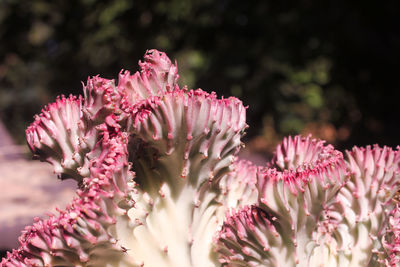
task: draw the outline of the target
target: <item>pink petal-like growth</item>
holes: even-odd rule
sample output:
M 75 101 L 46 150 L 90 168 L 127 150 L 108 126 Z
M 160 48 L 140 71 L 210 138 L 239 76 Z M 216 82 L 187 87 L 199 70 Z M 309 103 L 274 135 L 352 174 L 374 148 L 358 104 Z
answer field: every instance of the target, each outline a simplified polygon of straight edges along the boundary
M 29 147 L 38 158 L 53 165 L 55 173 L 62 178 L 72 178 L 78 181 L 77 197 L 62 211 L 43 220 L 37 219 L 33 225 L 26 227 L 20 239 L 20 247 L 9 253 L 1 262 L 0 266 L 104 266 L 149 267 L 182 266 L 186 267 L 223 266 L 398 266 L 400 261 L 400 208 L 395 199 L 400 187 L 400 152 L 386 147 L 355 148 L 343 157 L 342 153 L 320 140 L 298 136 L 285 138 L 277 147 L 273 160 L 264 167 L 258 167 L 247 161 L 239 161 L 236 155 L 242 144 L 240 140 L 247 126 L 245 122 L 245 109 L 241 101 L 233 97 L 220 99 L 213 93 L 178 87 L 178 69 L 165 54 L 156 50 L 148 50 L 139 65 L 141 70 L 132 75 L 127 71 L 120 71 L 118 83 L 96 76 L 89 79 L 83 89 L 83 97 L 61 97 L 47 106 L 26 131 Z
M 123 112 L 120 109 L 121 102 L 123 90 L 122 88 L 115 86 L 114 80 L 109 80 L 97 76 L 88 79 L 86 85 L 83 86 L 84 100 L 84 105 L 83 112 L 86 120 L 86 122 L 90 122 L 95 124 L 104 123 L 107 117 L 114 114 L 119 114 Z
M 129 71 L 121 71 L 119 78 L 119 82 L 118 87 L 124 89 L 123 98 L 123 107 L 129 108 L 135 103 L 153 96 L 159 95 L 167 91 L 171 91 L 178 88 L 177 81 L 179 77 L 177 73 L 178 69 L 176 63 L 172 64 L 170 60 L 165 53 L 153 49 L 146 52 L 143 62 L 139 61 L 139 65 L 141 69 L 140 72 L 137 72 L 131 76 Z
M 294 241 L 293 245 L 297 247 L 297 240 L 294 234 L 307 225 L 307 235 L 311 235 L 315 229 L 317 223 L 320 219 L 324 210 L 329 204 L 332 199 L 345 183 L 348 177 L 345 164 L 342 153 L 336 150 L 330 145 L 324 145 L 323 141 L 312 139 L 311 137 L 303 138 L 297 135 L 294 139 L 290 137 L 284 140 L 282 145 L 278 145 L 274 159 L 270 166 L 280 166 L 283 171 L 278 171 L 274 169 L 267 169 L 258 180 L 258 184 L 260 192 L 260 201 L 265 205 L 265 209 L 272 213 L 278 218 L 280 222 L 286 221 L 288 229 L 292 229 Z
M 79 167 L 83 166 L 84 158 L 82 151 L 86 149 L 86 144 L 83 140 L 85 133 L 85 124 L 82 118 L 82 97 L 71 96 L 68 98 L 61 96 L 55 102 L 50 104 L 42 110 L 42 114 L 35 116 L 35 121 L 30 125 L 26 131 L 27 142 L 32 152 L 39 158 L 52 164 L 54 168 L 55 173 L 62 177 L 72 177 L 80 182 L 82 176 Z

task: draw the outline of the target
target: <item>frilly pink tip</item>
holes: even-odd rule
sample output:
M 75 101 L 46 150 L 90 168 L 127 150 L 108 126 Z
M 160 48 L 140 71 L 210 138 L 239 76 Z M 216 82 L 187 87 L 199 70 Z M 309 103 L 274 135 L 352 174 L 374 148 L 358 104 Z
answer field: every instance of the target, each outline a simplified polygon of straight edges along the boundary
M 121 71 L 119 77 L 118 88 L 124 93 L 121 102 L 121 108 L 127 112 L 133 104 L 134 105 L 143 100 L 153 96 L 161 95 L 166 92 L 178 89 L 177 83 L 179 76 L 177 72 L 178 70 L 176 63 L 172 64 L 170 60 L 165 53 L 154 50 L 148 50 L 144 57 L 144 61 L 139 61 L 139 65 L 141 70 L 131 75 L 129 71 Z
M 86 116 L 88 116 L 88 120 L 95 121 L 99 121 L 103 120 L 107 115 L 115 113 L 119 113 L 120 102 L 122 97 L 122 93 L 119 89 L 115 84 L 114 80 L 110 80 L 102 78 L 98 76 L 93 77 L 88 79 L 86 85 L 83 86 L 84 98 L 84 111 Z
M 270 167 L 276 167 L 279 169 L 266 169 L 264 173 L 264 178 L 259 180 L 260 189 L 264 187 L 266 183 L 282 181 L 292 194 L 296 195 L 304 192 L 306 186 L 311 182 L 315 182 L 321 185 L 325 190 L 336 184 L 344 184 L 347 174 L 344 158 L 342 153 L 336 150 L 330 145 L 324 145 L 324 141 L 313 139 L 309 136 L 307 137 L 295 136 L 294 138 L 290 137 L 284 139 L 282 144 L 278 145 L 274 157 L 271 162 Z
M 35 116 L 35 120 L 26 130 L 27 141 L 29 146 L 33 153 L 37 152 L 43 144 L 49 146 L 53 146 L 53 139 L 59 139 L 67 137 L 65 135 L 73 129 L 81 126 L 79 124 L 82 117 L 82 113 L 81 109 L 82 105 L 82 96 L 78 97 L 71 95 L 67 98 L 63 95 L 60 96 L 56 98 L 56 102 L 50 104 L 43 108 L 41 114 Z M 77 139 L 72 144 L 76 149 L 77 143 Z M 75 136 L 75 138 L 79 138 L 79 136 Z

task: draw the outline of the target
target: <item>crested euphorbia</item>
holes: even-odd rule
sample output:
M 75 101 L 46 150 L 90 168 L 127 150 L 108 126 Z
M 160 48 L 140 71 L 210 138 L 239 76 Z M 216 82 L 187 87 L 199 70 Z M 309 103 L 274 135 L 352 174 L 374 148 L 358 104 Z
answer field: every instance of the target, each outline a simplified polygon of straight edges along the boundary
M 344 155 L 322 141 L 300 136 L 286 138 L 277 148 L 273 160 L 264 167 L 258 167 L 247 161 L 239 161 L 236 155 L 242 145 L 240 139 L 246 129 L 245 108 L 239 100 L 233 97 L 218 99 L 216 94 L 179 87 L 177 68 L 164 53 L 152 50 L 147 52 L 138 72 L 132 75 L 127 70 L 120 73 L 118 83 L 97 76 L 89 79 L 83 89 L 83 97 L 59 97 L 56 102 L 47 106 L 26 131 L 28 143 L 35 156 L 52 164 L 55 172 L 61 179 L 73 178 L 78 182 L 77 196 L 65 210 L 26 227 L 19 239 L 20 247 L 10 253 L 1 261 L 1 266 L 147 266 L 151 267 L 265 266 L 396 266 L 400 263 L 400 209 L 398 203 L 400 151 L 385 147 L 355 148 Z

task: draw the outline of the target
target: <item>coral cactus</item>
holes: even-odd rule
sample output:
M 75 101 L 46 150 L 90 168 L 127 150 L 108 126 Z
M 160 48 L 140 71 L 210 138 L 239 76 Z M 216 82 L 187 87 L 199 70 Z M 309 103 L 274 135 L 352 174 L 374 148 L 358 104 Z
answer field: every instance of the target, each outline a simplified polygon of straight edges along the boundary
M 83 97 L 61 97 L 45 108 L 26 131 L 28 143 L 35 156 L 52 164 L 55 172 L 62 179 L 74 178 L 79 184 L 77 196 L 65 210 L 44 220 L 37 219 L 33 226 L 27 226 L 19 239 L 21 247 L 9 253 L 1 262 L 1 266 L 146 266 L 152 267 L 175 266 L 189 267 L 222 266 L 397 266 L 400 262 L 400 209 L 396 199 L 399 185 L 400 152 L 387 147 L 355 148 L 344 155 L 322 141 L 300 136 L 286 138 L 278 147 L 271 162 L 262 167 L 237 159 L 236 155 L 242 145 L 240 139 L 246 129 L 245 108 L 239 100 L 233 97 L 220 99 L 213 93 L 178 87 L 177 67 L 164 53 L 153 50 L 147 52 L 138 72 L 132 75 L 127 71 L 120 72 L 118 83 L 97 76 L 89 79 L 83 89 Z

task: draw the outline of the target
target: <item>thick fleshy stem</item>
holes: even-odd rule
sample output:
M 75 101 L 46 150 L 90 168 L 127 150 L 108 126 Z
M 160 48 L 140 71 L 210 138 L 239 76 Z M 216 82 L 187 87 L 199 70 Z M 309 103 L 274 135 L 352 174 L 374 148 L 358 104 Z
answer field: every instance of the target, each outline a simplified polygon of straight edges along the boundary
M 129 212 L 132 228 L 132 236 L 121 232 L 120 237 L 135 250 L 141 250 L 137 257 L 139 262 L 143 261 L 145 265 L 203 266 L 210 264 L 211 242 L 213 234 L 222 218 L 215 218 L 220 204 L 218 200 L 220 189 L 218 183 L 223 176 L 231 171 L 231 166 L 235 158 L 235 154 L 241 145 L 240 138 L 245 128 L 245 109 L 240 101 L 234 98 L 224 99 L 217 99 L 215 93 L 209 94 L 201 90 L 185 90 L 175 89 L 158 96 L 154 96 L 139 103 L 134 108 L 129 130 L 133 134 L 129 146 L 139 191 L 143 192 L 143 200 L 137 200 L 137 206 Z M 146 256 L 147 251 L 161 251 L 168 247 L 164 257 Z M 166 214 L 170 216 L 172 223 L 157 224 Z M 149 207 L 148 213 L 144 215 L 141 207 Z M 184 258 L 179 248 L 189 252 Z

